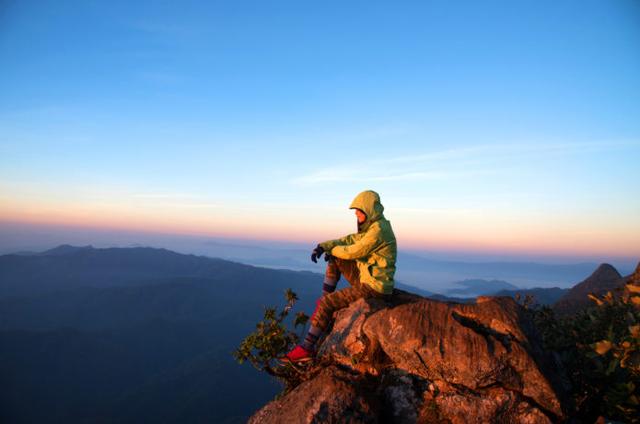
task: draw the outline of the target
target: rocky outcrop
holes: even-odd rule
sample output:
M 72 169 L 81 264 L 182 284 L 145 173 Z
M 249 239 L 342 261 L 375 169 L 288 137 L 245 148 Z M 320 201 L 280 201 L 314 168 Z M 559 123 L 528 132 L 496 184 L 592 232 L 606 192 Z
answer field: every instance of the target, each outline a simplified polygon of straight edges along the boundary
M 378 300 L 360 300 L 336 313 L 333 327 L 320 347 L 316 366 L 308 371 L 310 378 L 282 398 L 267 405 L 253 416 L 252 423 L 364 422 L 407 423 L 424 422 L 477 423 L 497 422 L 512 423 L 546 423 L 561 420 L 563 416 L 561 387 L 555 379 L 558 374 L 553 362 L 541 348 L 535 331 L 524 309 L 509 297 L 479 297 L 475 304 L 446 303 L 397 291 L 395 300 L 388 304 Z
M 281 399 L 270 403 L 263 408 L 250 419 L 248 423 L 328 423 L 332 422 L 369 423 L 378 422 L 376 418 L 379 414 L 379 407 L 376 396 L 374 395 L 375 387 L 366 375 L 354 374 L 334 366 L 325 367 L 312 379 L 301 384 L 293 391 Z
M 591 293 L 599 295 L 619 287 L 623 287 L 629 277 L 622 277 L 620 273 L 610 264 L 603 263 L 586 279 L 572 287 L 569 291 L 554 304 L 553 308 L 557 315 L 562 316 L 567 316 L 593 305 L 593 303 L 588 296 Z

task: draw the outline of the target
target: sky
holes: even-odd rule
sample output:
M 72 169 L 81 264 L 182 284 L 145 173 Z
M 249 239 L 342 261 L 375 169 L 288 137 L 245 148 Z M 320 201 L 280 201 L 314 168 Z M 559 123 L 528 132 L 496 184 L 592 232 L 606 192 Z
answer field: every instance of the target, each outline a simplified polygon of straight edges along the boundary
M 640 1 L 418 1 L 414 2 L 200 1 L 0 1 L 0 224 L 47 225 L 315 243 L 356 231 L 355 216 L 348 206 L 358 192 L 369 189 L 378 191 L 401 248 L 532 255 L 640 257 Z

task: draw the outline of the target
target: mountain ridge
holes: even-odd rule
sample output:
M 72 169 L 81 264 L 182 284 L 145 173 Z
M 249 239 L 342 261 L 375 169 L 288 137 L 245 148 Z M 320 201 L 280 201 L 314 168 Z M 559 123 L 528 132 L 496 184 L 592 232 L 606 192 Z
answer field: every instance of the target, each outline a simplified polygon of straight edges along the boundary
M 561 316 L 565 316 L 570 315 L 581 309 L 587 308 L 592 305 L 592 301 L 588 297 L 589 293 L 598 295 L 610 290 L 624 286 L 632 274 L 626 276 L 622 276 L 615 267 L 607 263 L 601 263 L 587 278 L 576 284 L 563 295 L 553 306 L 554 311 Z

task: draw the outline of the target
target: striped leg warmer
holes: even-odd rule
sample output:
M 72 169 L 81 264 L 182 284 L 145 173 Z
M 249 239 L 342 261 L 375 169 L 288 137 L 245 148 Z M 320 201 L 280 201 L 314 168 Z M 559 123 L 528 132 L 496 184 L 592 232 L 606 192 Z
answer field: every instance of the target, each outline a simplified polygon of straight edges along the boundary
M 302 343 L 302 347 L 309 351 L 313 351 L 318 340 L 322 333 L 322 330 L 318 327 L 311 325 L 306 337 Z
M 323 285 L 323 295 L 334 292 L 341 275 L 340 271 L 334 260 L 330 260 L 327 265 Z

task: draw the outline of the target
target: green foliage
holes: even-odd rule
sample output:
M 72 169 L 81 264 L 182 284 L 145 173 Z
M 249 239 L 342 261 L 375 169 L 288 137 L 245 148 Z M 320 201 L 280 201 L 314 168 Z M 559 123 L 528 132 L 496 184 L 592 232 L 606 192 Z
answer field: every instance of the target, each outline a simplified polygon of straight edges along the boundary
M 301 379 L 301 372 L 292 365 L 278 365 L 278 358 L 282 357 L 298 343 L 300 335 L 286 327 L 286 319 L 299 297 L 290 289 L 285 290 L 286 304 L 279 313 L 273 306 L 265 309 L 263 320 L 257 323 L 255 331 L 245 337 L 233 355 L 240 364 L 248 360 L 257 370 L 264 371 L 280 380 L 285 386 L 285 392 L 299 383 Z M 293 322 L 294 328 L 302 325 L 302 330 L 310 317 L 299 311 L 295 316 Z
M 631 423 L 640 423 L 640 287 L 628 284 L 616 291 L 607 293 L 603 296 L 588 295 L 596 303 L 593 307 L 567 318 L 557 318 L 550 307 L 533 307 L 525 301 L 524 305 L 531 313 L 535 323 L 542 336 L 546 350 L 555 351 L 563 364 L 572 386 L 572 394 L 576 416 L 588 422 L 593 422 L 599 416 Z

